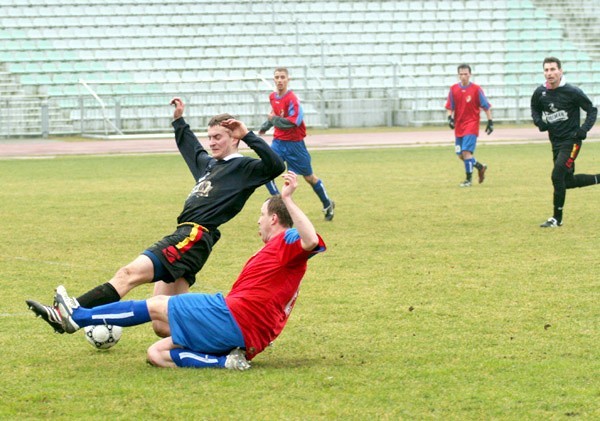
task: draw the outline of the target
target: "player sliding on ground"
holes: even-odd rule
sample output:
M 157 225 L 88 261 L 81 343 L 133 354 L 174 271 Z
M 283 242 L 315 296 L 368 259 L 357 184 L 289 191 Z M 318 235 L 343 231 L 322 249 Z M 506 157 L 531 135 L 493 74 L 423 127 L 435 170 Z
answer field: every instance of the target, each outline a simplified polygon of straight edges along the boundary
M 255 189 L 281 174 L 285 169 L 284 162 L 269 146 L 266 142 L 247 129 L 244 123 L 227 114 L 217 115 L 210 120 L 208 126 L 208 142 L 212 157 L 202 146 L 183 118 L 184 105 L 181 99 L 175 98 L 170 102 L 175 108 L 173 119 L 176 143 L 195 180 L 195 185 L 185 201 L 183 209 L 178 217 L 176 230 L 145 250 L 131 262 L 117 271 L 109 282 L 99 285 L 77 298 L 79 305 L 89 308 L 118 301 L 137 285 L 154 282 L 154 295 L 173 295 L 187 292 L 194 283 L 196 275 L 202 268 L 220 237 L 219 226 L 238 214 Z M 55 306 L 45 306 L 28 299 L 27 305 L 54 327 L 56 332 L 64 333 Z M 245 157 L 238 153 L 239 141 L 245 142 L 260 158 Z M 158 336 L 167 336 L 159 328 L 160 324 L 153 324 Z
M 132 326 L 152 321 L 161 324 L 170 335 L 149 346 L 147 356 L 150 363 L 159 367 L 215 367 L 244 370 L 250 367 L 248 362 L 279 336 L 285 325 L 295 304 L 301 282 L 307 267 L 307 259 L 325 250 L 325 244 L 308 218 L 294 202 L 292 196 L 297 187 L 297 176 L 290 172 L 283 176 L 284 184 L 280 195 L 271 196 L 262 206 L 258 224 L 259 234 L 265 245 L 247 261 L 228 295 L 189 293 L 172 296 L 158 295 L 147 300 L 118 302 L 89 309 L 79 306 L 75 300 L 69 297 L 64 287 L 57 287 L 55 298 L 62 328 L 70 334 L 83 327 L 103 323 L 122 326 Z

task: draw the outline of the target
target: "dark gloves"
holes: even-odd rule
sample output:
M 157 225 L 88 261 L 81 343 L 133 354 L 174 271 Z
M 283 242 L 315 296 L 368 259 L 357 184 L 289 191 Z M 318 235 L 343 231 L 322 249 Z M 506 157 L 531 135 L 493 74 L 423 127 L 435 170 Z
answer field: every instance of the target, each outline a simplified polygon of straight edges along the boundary
M 454 129 L 455 127 L 455 123 L 454 119 L 450 114 L 448 117 L 448 124 L 450 129 Z
M 485 130 L 488 135 L 490 135 L 493 131 L 494 129 L 493 122 L 492 120 L 488 120 L 487 125 Z
M 538 128 L 540 132 L 544 132 L 548 130 L 548 125 L 542 121 L 540 121 L 537 125 Z
M 585 140 L 587 136 L 587 132 L 583 129 L 581 128 L 579 128 L 576 133 L 576 139 L 579 140 Z

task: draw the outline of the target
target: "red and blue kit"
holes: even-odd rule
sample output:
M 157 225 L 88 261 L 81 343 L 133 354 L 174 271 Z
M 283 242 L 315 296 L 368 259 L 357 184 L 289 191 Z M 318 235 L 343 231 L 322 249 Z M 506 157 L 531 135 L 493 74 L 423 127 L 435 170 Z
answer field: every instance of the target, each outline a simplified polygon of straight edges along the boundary
M 295 228 L 290 228 L 270 240 L 262 249 L 249 259 L 226 298 L 226 303 L 242 332 L 246 348 L 246 356 L 250 360 L 273 341 L 281 333 L 295 304 L 302 278 L 306 271 L 308 258 L 326 250 L 325 244 L 319 235 L 319 245 L 312 251 L 307 251 L 302 248 L 300 236 Z
M 455 129 L 455 135 L 457 138 L 469 135 L 479 135 L 480 113 L 480 109 L 488 110 L 491 106 L 481 87 L 473 83 L 469 83 L 466 87 L 458 83 L 450 87 L 445 109 L 454 111 Z
M 286 141 L 300 141 L 304 139 L 306 135 L 306 129 L 304 121 L 304 113 L 299 101 L 293 91 L 289 90 L 280 97 L 276 92 L 272 92 L 269 97 L 272 109 L 276 116 L 284 118 L 296 126 L 285 130 L 275 127 L 273 138 Z

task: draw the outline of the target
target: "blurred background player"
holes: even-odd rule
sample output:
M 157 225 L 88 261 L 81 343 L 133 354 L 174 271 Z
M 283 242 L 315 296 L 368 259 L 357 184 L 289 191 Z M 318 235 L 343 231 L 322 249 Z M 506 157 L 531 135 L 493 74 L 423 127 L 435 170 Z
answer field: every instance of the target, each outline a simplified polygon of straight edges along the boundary
M 211 367 L 244 370 L 251 367 L 246 360 L 251 360 L 277 338 L 285 326 L 295 304 L 302 279 L 306 271 L 308 259 L 326 249 L 325 244 L 308 218 L 294 202 L 292 196 L 297 187 L 297 176 L 290 172 L 284 175 L 284 184 L 281 195 L 272 196 L 263 203 L 258 221 L 258 231 L 264 246 L 248 260 L 227 296 L 223 297 L 220 293 L 212 294 L 189 293 L 173 296 L 159 295 L 146 300 L 117 302 L 89 309 L 83 308 L 69 296 L 62 285 L 55 290 L 61 324 L 67 333 L 73 333 L 82 327 L 97 324 L 101 321 L 105 323 L 122 326 L 131 326 L 149 322 L 164 324 L 168 335 L 148 348 L 148 362 L 159 367 L 191 367 L 196 368 Z
M 552 149 L 554 166 L 551 177 L 554 190 L 553 195 L 553 216 L 539 226 L 543 228 L 554 228 L 562 225 L 563 219 L 563 208 L 566 197 L 566 189 L 581 187 L 597 184 L 600 180 L 600 175 L 574 174 L 575 168 L 575 160 L 579 155 L 583 141 L 595 123 L 597 116 L 597 109 L 583 91 L 579 88 L 566 82 L 563 74 L 561 61 L 555 57 L 546 57 L 543 62 L 543 69 L 546 82 L 538 87 L 534 92 L 531 99 L 531 112 L 533 121 L 540 131 L 548 131 Z M 587 112 L 584 124 L 580 127 L 580 108 Z
M 259 129 L 259 135 L 264 135 L 271 127 L 275 127 L 273 140 L 271 146 L 276 153 L 287 163 L 287 169 L 301 175 L 310 184 L 322 203 L 326 221 L 333 220 L 335 204 L 329 197 L 322 181 L 313 172 L 311 164 L 311 157 L 306 147 L 304 140 L 306 133 L 303 110 L 299 100 L 292 90 L 288 90 L 289 76 L 287 68 L 280 67 L 274 70 L 274 80 L 276 87 L 276 92 L 272 92 L 269 97 L 271 108 L 268 118 Z M 278 193 L 277 185 L 272 181 L 267 184 L 268 191 L 273 195 Z
M 485 131 L 489 136 L 494 130 L 491 109 L 491 105 L 480 86 L 470 82 L 471 68 L 468 64 L 460 64 L 457 69 L 460 82 L 451 86 L 445 107 L 447 111 L 449 127 L 455 131 L 455 151 L 457 155 L 464 163 L 466 178 L 459 186 L 464 187 L 472 187 L 472 174 L 474 166 L 478 171 L 478 183 L 484 182 L 487 165 L 479 162 L 475 159 L 474 154 L 479 133 L 480 117 L 480 108 L 485 111 L 488 121 Z

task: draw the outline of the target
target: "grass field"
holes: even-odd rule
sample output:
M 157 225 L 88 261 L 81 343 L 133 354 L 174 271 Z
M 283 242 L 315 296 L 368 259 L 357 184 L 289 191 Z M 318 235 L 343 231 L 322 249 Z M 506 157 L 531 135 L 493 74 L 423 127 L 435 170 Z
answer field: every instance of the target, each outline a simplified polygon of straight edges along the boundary
M 81 335 L 58 335 L 27 311 L 24 301 L 27 297 L 49 302 L 55 285 L 64 284 L 74 296 L 105 280 L 146 247 L 170 231 L 193 182 L 180 156 L 69 157 L 43 160 L 0 160 L 0 298 L 0 346 L 3 355 L 0 370 L 0 419 L 452 419 L 600 419 L 600 284 L 597 276 L 600 224 L 600 186 L 568 191 L 564 227 L 544 231 L 537 226 L 551 215 L 550 152 L 548 145 L 481 146 L 476 155 L 490 166 L 486 183 L 465 190 L 457 187 L 464 175 L 452 147 L 313 152 L 314 167 L 338 205 L 333 223 L 323 221 L 316 195 L 303 183 L 296 200 L 304 208 L 329 246 L 327 252 L 311 260 L 294 313 L 276 344 L 257 357 L 247 373 L 222 370 L 161 370 L 145 365 L 145 350 L 156 340 L 149 325 L 126 328 L 120 343 L 108 352 L 94 351 Z M 259 189 L 238 217 L 221 228 L 223 235 L 193 290 L 197 292 L 227 291 L 246 259 L 261 246 L 255 223 L 267 189 Z M 577 164 L 578 172 L 600 171 L 600 144 L 586 144 Z M 135 289 L 128 298 L 148 298 L 152 290 L 150 285 Z

